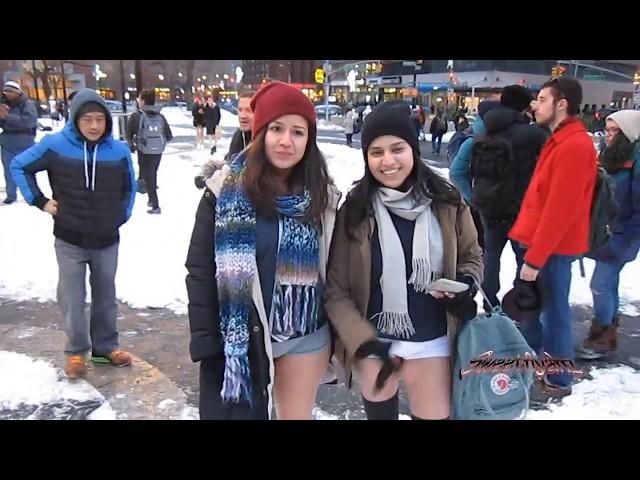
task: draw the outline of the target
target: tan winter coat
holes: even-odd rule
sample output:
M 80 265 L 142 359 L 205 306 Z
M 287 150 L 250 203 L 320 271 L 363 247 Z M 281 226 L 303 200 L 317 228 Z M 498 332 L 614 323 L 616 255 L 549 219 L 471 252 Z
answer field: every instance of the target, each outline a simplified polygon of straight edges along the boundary
M 361 223 L 356 232 L 357 238 L 353 240 L 348 237 L 345 225 L 346 201 L 338 213 L 330 252 L 325 295 L 325 309 L 338 337 L 335 342 L 335 356 L 344 368 L 344 379 L 350 387 L 353 356 L 358 348 L 365 342 L 376 338 L 376 331 L 369 321 L 365 318 L 370 294 L 371 260 L 371 237 L 375 224 L 373 216 Z M 436 215 L 442 230 L 445 278 L 455 279 L 457 274 L 470 274 L 480 283 L 483 277 L 482 253 L 477 241 L 477 232 L 468 206 L 463 203 L 459 206 L 440 203 L 436 205 Z M 447 313 L 448 336 L 452 344 L 451 352 L 455 352 L 455 341 L 459 320 Z

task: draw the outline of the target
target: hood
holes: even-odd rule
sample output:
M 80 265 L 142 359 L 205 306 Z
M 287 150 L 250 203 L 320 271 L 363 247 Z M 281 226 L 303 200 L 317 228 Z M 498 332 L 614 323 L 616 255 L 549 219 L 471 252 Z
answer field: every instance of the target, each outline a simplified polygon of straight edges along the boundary
M 102 142 L 107 138 L 111 137 L 113 124 L 110 112 L 103 98 L 91 89 L 85 88 L 77 93 L 71 102 L 69 120 L 64 127 L 63 131 L 67 137 L 73 142 L 80 145 L 86 142 L 84 138 L 76 127 L 77 113 L 81 106 L 89 102 L 94 102 L 99 104 L 104 110 L 106 117 L 106 127 L 105 132 L 98 143 Z
M 161 109 L 162 107 L 158 105 L 145 105 L 140 108 L 145 114 L 152 116 L 160 114 Z
M 530 123 L 525 120 L 522 114 L 511 108 L 503 106 L 500 106 L 487 112 L 483 119 L 487 133 L 499 132 L 504 130 L 512 125 L 516 123 Z
M 474 135 L 479 135 L 483 134 L 486 130 L 485 124 L 481 117 L 477 116 L 473 125 L 472 128 Z

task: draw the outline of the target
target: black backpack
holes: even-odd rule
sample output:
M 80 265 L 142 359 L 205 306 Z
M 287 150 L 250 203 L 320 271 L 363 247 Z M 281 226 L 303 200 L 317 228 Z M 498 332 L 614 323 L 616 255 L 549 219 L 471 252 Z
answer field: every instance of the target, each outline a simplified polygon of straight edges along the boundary
M 593 253 L 600 248 L 605 245 L 612 235 L 612 225 L 620 211 L 620 207 L 615 197 L 615 185 L 612 179 L 602 167 L 598 167 L 590 215 L 589 244 L 589 250 L 586 255 Z
M 472 182 L 472 193 L 471 202 L 489 222 L 494 223 L 510 222 L 516 218 L 519 206 L 515 200 L 516 188 L 513 150 L 511 142 L 497 134 L 485 135 L 475 138 L 472 149 L 471 166 L 470 170 Z

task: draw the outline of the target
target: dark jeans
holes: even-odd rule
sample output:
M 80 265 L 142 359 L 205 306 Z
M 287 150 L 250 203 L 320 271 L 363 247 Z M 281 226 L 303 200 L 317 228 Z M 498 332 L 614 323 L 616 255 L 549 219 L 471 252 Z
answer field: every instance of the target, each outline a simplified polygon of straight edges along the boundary
M 432 134 L 432 152 L 435 153 L 440 154 L 441 144 L 444 133 L 440 133 L 438 134 Z
M 347 146 L 351 147 L 352 145 L 352 141 L 353 133 L 345 133 L 347 141 Z
M 17 186 L 11 174 L 10 167 L 11 162 L 16 155 L 21 152 L 15 152 L 4 147 L 0 147 L 1 153 L 2 164 L 4 169 L 4 176 L 6 188 L 6 199 L 14 201 L 17 199 Z
M 511 246 L 516 258 L 517 268 L 514 281 L 519 277 L 520 272 L 524 259 L 525 249 L 519 245 L 519 243 L 508 238 L 508 233 L 511 227 L 509 223 L 503 224 L 497 224 L 489 223 L 481 216 L 484 232 L 484 253 L 483 257 L 484 265 L 484 279 L 482 285 L 483 289 L 493 306 L 501 305 L 496 295 L 500 289 L 500 279 L 501 255 L 508 240 L 511 244 Z M 489 309 L 485 301 L 485 310 Z
M 612 262 L 596 261 L 596 265 L 591 279 L 590 286 L 593 298 L 594 312 L 595 321 L 598 325 L 605 326 L 610 326 L 613 322 L 614 317 L 618 314 L 619 306 L 619 291 L 620 273 L 625 264 L 624 262 Z
M 140 174 L 144 181 L 146 189 L 152 208 L 159 208 L 159 203 L 157 193 L 157 173 L 162 154 L 146 154 L 138 153 L 140 168 L 141 172 Z
M 568 300 L 572 276 L 571 266 L 576 257 L 570 256 L 552 255 L 540 272 L 543 295 L 543 304 L 539 321 L 532 321 L 528 327 L 528 333 L 532 339 L 531 342 L 536 342 L 541 330 L 543 351 L 549 354 L 555 359 L 574 360 L 574 351 L 571 324 L 571 314 Z M 570 373 L 548 374 L 548 382 L 560 386 L 567 386 L 571 385 L 573 378 Z M 527 336 L 523 330 L 523 334 L 528 341 Z

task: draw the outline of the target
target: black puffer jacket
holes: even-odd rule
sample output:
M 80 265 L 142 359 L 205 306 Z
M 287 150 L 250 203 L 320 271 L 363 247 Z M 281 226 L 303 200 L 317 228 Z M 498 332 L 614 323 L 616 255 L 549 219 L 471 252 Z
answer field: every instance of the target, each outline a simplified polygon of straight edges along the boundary
M 500 199 L 516 206 L 518 210 L 531 179 L 536 165 L 537 159 L 548 135 L 546 131 L 536 124 L 531 124 L 528 118 L 523 114 L 509 107 L 500 106 L 487 112 L 483 119 L 486 129 L 485 136 L 497 135 L 509 141 L 512 147 L 514 164 L 514 198 Z
M 193 362 L 201 362 L 200 387 L 201 391 L 200 404 L 201 419 L 267 419 L 268 397 L 267 386 L 269 382 L 269 362 L 264 343 L 264 330 L 254 305 L 250 317 L 249 359 L 252 377 L 253 409 L 244 403 L 223 403 L 220 394 L 222 386 L 225 360 L 219 322 L 219 310 L 216 277 L 214 238 L 216 197 L 210 189 L 206 188 L 197 210 L 195 224 L 190 243 L 186 264 L 188 272 L 186 283 L 189 301 L 188 313 L 191 336 L 189 349 Z

